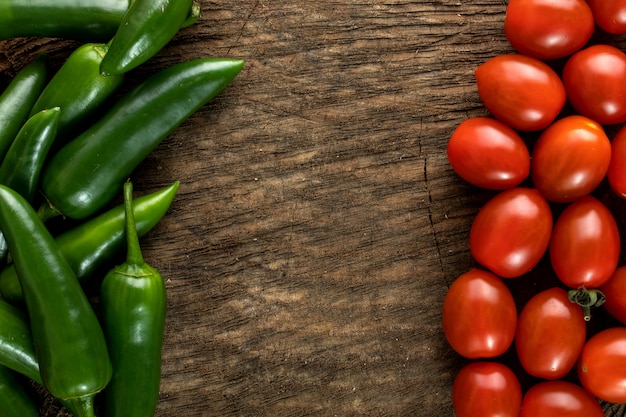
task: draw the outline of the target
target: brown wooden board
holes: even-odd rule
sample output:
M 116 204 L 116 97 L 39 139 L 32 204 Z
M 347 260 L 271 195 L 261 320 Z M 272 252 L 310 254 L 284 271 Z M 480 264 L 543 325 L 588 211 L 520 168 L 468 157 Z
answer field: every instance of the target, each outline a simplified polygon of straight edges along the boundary
M 210 56 L 243 58 L 246 68 L 222 94 L 187 120 L 150 155 L 132 177 L 138 195 L 181 180 L 179 194 L 166 218 L 142 240 L 146 260 L 162 272 L 168 289 L 168 310 L 158 416 L 282 417 L 327 416 L 453 416 L 450 392 L 454 375 L 465 362 L 448 347 L 441 329 L 440 310 L 447 289 L 454 279 L 474 265 L 468 250 L 469 228 L 474 215 L 491 194 L 460 181 L 447 163 L 445 148 L 453 129 L 467 117 L 487 114 L 478 96 L 473 72 L 477 65 L 498 54 L 512 52 L 502 30 L 506 6 L 504 0 L 439 1 L 203 1 L 201 20 L 184 30 L 154 58 L 128 76 L 131 85 L 152 72 L 182 60 Z M 0 87 L 39 51 L 47 51 L 57 68 L 78 42 L 54 39 L 15 39 L 0 43 Z M 67 415 L 53 399 L 42 397 L 42 416 Z M 623 407 L 604 405 L 608 416 L 624 415 Z M 607 192 L 605 199 L 618 211 L 624 204 Z M 535 288 L 549 283 L 536 278 Z M 520 290 L 520 303 L 529 294 Z M 533 381 L 522 376 L 525 388 Z M 513 361 L 511 353 L 501 360 Z

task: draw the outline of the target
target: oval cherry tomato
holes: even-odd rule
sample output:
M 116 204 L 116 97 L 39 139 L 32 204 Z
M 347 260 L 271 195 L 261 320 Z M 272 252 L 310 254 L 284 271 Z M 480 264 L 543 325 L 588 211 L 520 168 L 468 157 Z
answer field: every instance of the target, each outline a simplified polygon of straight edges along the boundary
M 520 410 L 522 398 L 521 386 L 515 374 L 505 365 L 495 362 L 473 362 L 461 369 L 455 378 L 452 389 L 452 400 L 455 413 L 457 417 L 518 417 Z
M 520 417 L 604 417 L 604 413 L 601 407 L 595 398 L 585 390 L 579 386 L 573 383 L 565 381 L 544 381 L 536 384 L 531 387 L 524 396 L 522 402 Z
M 540 136 L 533 149 L 531 171 L 531 177 L 536 188 L 550 201 L 562 203 L 574 201 L 590 193 L 602 182 L 606 175 L 611 161 L 611 143 L 602 126 L 589 118 L 578 115 L 574 115 L 560 119 L 547 128 Z
M 508 288 L 501 279 L 489 272 L 477 269 L 472 269 L 457 278 L 450 287 L 444 299 L 442 315 L 444 333 L 447 340 L 454 350 L 461 355 L 468 358 L 491 358 L 503 354 L 511 345 L 516 331 L 517 313 L 515 302 Z
M 560 78 L 554 70 L 545 63 L 535 58 L 518 54 L 504 54 L 492 58 L 477 67 L 475 73 L 479 95 L 484 105 L 491 114 L 512 128 L 523 131 L 535 131 L 543 129 L 552 123 L 563 107 L 566 100 L 565 88 Z
M 509 0 L 504 23 L 504 30 L 507 38 L 513 47 L 521 53 L 544 60 L 549 60 L 564 57 L 573 53 L 580 49 L 587 43 L 594 31 L 594 19 L 591 9 L 584 0 Z
M 502 191 L 489 200 L 477 214 L 471 226 L 469 239 L 470 251 L 475 260 L 498 276 L 504 278 L 512 278 L 521 276 L 531 270 L 540 260 L 545 253 L 549 245 L 553 222 L 551 210 L 545 198 L 536 189 L 517 187 L 508 190 Z
M 622 198 L 626 198 L 626 126 L 623 126 L 611 140 L 611 158 L 607 174 L 607 179 L 612 190 Z
M 576 288 L 583 286 L 589 289 L 600 287 L 609 279 L 617 268 L 620 252 L 620 236 L 617 224 L 611 212 L 602 202 L 591 196 L 587 196 L 567 206 L 557 219 L 554 226 L 549 250 L 552 266 L 557 276 L 563 283 L 571 288 Z
M 586 0 L 591 9 L 596 23 L 601 29 L 609 33 L 619 35 L 626 34 L 626 1 L 622 0 Z
M 569 101 L 577 112 L 592 119 L 601 124 L 617 124 L 626 121 L 626 74 L 626 55 L 614 46 L 598 44 L 579 51 L 570 57 L 564 66 L 562 77 Z
M 583 387 L 594 396 L 602 400 L 615 403 L 626 403 L 626 327 L 616 327 L 604 330 L 591 337 L 584 346 L 577 367 L 579 379 Z
M 540 292 L 532 297 L 524 306 L 520 312 L 515 339 L 515 344 L 518 357 L 523 368 L 532 376 L 552 380 L 564 377 L 575 365 L 586 339 L 586 323 L 581 307 L 569 301 L 567 292 L 560 288 L 552 288 Z
M 626 266 L 621 266 L 616 269 L 614 273 L 606 283 L 599 288 L 599 289 L 605 296 L 604 308 L 608 311 L 608 313 L 622 323 L 626 325 Z
M 501 190 L 517 186 L 529 175 L 530 167 L 530 155 L 526 145 L 518 133 L 500 121 L 485 117 L 475 117 L 464 121 L 456 128 L 449 141 L 447 148 L 448 161 L 455 172 L 466 181 L 479 187 L 496 190 Z

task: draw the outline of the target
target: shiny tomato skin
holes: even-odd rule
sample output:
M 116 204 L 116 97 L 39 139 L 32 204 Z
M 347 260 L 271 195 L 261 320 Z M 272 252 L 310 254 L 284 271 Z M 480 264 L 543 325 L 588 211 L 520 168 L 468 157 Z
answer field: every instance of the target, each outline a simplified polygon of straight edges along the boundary
M 596 44 L 581 50 L 572 55 L 567 61 L 563 69 L 562 78 L 569 101 L 576 111 L 580 114 L 588 117 L 603 125 L 618 124 L 626 121 L 626 74 L 626 54 L 614 46 L 602 44 Z
M 553 219 L 551 209 L 544 197 L 535 189 L 524 187 L 517 187 L 497 193 L 479 210 L 471 226 L 469 239 L 470 251 L 476 261 L 501 278 L 513 278 L 518 277 L 530 271 L 541 259 L 546 252 L 550 241 L 553 223 Z
M 522 402 L 520 417 L 604 417 L 604 413 L 601 407 L 595 398 L 580 386 L 568 381 L 557 380 L 540 382 L 530 387 L 524 395 Z
M 622 198 L 626 198 L 626 126 L 620 128 L 611 141 L 611 158 L 607 174 L 608 183 L 613 191 Z
M 626 34 L 626 0 L 586 0 L 591 9 L 596 23 L 601 29 L 608 33 L 619 35 Z
M 540 292 L 535 295 L 525 304 L 520 313 L 515 338 L 516 351 L 522 366 L 530 375 L 549 380 L 555 380 L 563 377 L 574 367 L 585 342 L 586 334 L 586 323 L 583 312 L 580 306 L 570 301 L 566 291 L 560 288 L 554 287 Z
M 532 155 L 531 174 L 534 186 L 550 201 L 560 203 L 572 202 L 583 196 L 590 194 L 605 178 L 611 162 L 611 142 L 600 124 L 586 117 L 578 115 L 571 115 L 558 120 L 542 132 L 533 149 Z
M 599 332 L 590 338 L 584 346 L 577 366 L 578 376 L 583 388 L 599 399 L 614 403 L 626 403 L 626 327 L 612 327 Z
M 597 288 L 604 284 L 613 274 L 617 267 L 621 247 L 619 230 L 614 217 L 608 208 L 600 201 L 592 196 L 586 196 L 566 207 L 556 220 L 553 229 L 549 252 L 552 266 L 558 278 L 566 285 L 571 288 L 577 288 L 583 286 L 589 289 Z
M 602 305 L 610 315 L 622 323 L 626 325 L 626 266 L 621 266 L 616 269 L 614 273 L 606 283 L 602 285 L 599 289 L 605 297 L 605 301 Z
M 457 126 L 448 143 L 447 154 L 450 165 L 459 176 L 469 183 L 482 188 L 494 190 L 501 190 L 511 188 L 520 184 L 530 173 L 530 156 L 527 146 L 517 132 L 498 120 L 486 117 L 475 117 L 466 120 Z
M 505 365 L 497 362 L 476 361 L 467 365 L 460 370 L 454 380 L 452 390 L 452 401 L 456 417 L 518 417 L 520 410 L 522 398 L 522 390 L 518 379 L 511 369 Z
M 442 311 L 442 320 L 445 337 L 455 351 L 466 358 L 491 358 L 503 354 L 511 345 L 515 334 L 517 321 L 517 312 L 515 302 L 510 291 L 500 278 L 487 271 L 474 268 L 456 278 L 450 287 L 444 299 Z
M 503 54 L 491 58 L 476 68 L 475 73 L 479 95 L 484 105 L 492 115 L 514 129 L 522 131 L 537 131 L 545 128 L 553 122 L 562 109 L 566 101 L 566 94 L 564 86 L 558 74 L 547 64 L 535 58 L 519 54 Z
M 589 40 L 594 31 L 594 19 L 591 9 L 584 0 L 509 0 L 504 23 L 504 30 L 507 38 L 512 46 L 521 53 L 543 60 L 550 60 L 567 56 L 581 49 Z

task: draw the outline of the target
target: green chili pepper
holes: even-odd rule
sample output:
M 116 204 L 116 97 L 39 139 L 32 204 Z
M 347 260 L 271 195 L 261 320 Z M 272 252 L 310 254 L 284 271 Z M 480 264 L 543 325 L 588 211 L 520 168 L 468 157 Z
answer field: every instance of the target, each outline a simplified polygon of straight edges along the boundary
M 17 37 L 54 37 L 90 41 L 108 41 L 115 33 L 121 21 L 129 6 L 129 0 L 0 0 L 0 39 L 7 39 Z
M 39 56 L 20 70 L 0 96 L 0 162 L 19 131 L 28 118 L 31 109 L 46 84 L 48 75 L 47 56 L 41 53 Z M 0 32 L 3 25 L 0 22 Z M 0 17 L 2 13 L 0 10 Z
M 6 367 L 0 365 L 0 417 L 39 417 L 38 410 L 33 400 L 26 390 L 22 382 L 17 379 L 12 371 Z
M 134 221 L 131 183 L 127 181 L 124 185 L 124 199 L 126 218 L 127 260 L 109 272 L 103 280 L 100 295 L 101 319 L 108 345 L 113 367 L 113 377 L 104 391 L 105 403 L 105 416 L 110 417 L 149 417 L 154 415 L 158 398 L 161 372 L 161 355 L 166 309 L 166 289 L 162 277 L 157 270 L 146 263 L 143 258 Z
M 80 46 L 74 50 L 48 83 L 34 105 L 31 111 L 31 116 L 42 110 L 60 106 L 62 111 L 55 143 L 64 142 L 78 131 L 82 131 L 87 126 L 83 125 L 118 89 L 123 82 L 124 76 L 102 76 L 99 71 L 100 63 L 107 52 L 108 48 L 107 44 L 89 43 Z
M 95 395 L 105 387 L 111 378 L 112 370 L 103 332 L 94 311 L 69 264 L 60 251 L 55 241 L 31 205 L 20 194 L 0 184 L 0 226 L 6 238 L 23 290 L 43 384 L 53 396 L 76 406 L 78 417 L 90 417 L 94 415 L 93 404 Z
M 0 365 L 7 367 L 26 376 L 32 380 L 41 384 L 41 378 L 37 361 L 29 323 L 27 317 L 23 312 L 6 301 L 0 299 Z
M 119 205 L 59 235 L 55 239 L 59 248 L 70 264 L 78 279 L 84 283 L 100 271 L 109 267 L 116 262 L 126 246 L 124 205 Z M 134 215 L 139 236 L 143 236 L 149 231 L 163 218 L 170 206 L 180 185 L 178 181 L 171 185 L 155 192 L 136 198 L 134 206 Z M 0 293 L 4 299 L 13 304 L 22 304 L 24 300 L 18 277 L 14 265 L 10 264 L 0 272 Z
M 243 61 L 234 59 L 204 58 L 180 63 L 155 74 L 123 97 L 97 122 L 83 133 L 60 149 L 50 160 L 42 175 L 41 188 L 47 200 L 47 206 L 43 205 L 40 212 L 43 219 L 55 215 L 45 213 L 51 211 L 73 219 L 83 219 L 97 212 L 107 204 L 120 192 L 124 182 L 134 170 L 157 145 L 194 112 L 209 101 L 225 88 L 242 69 Z
M 8 150 L 0 168 L 0 183 L 9 187 L 16 191 L 32 203 L 37 192 L 39 184 L 39 176 L 49 150 L 55 138 L 61 113 L 60 109 L 56 107 L 38 112 L 28 119 L 19 132 Z
M 163 48 L 177 33 L 189 15 L 192 7 L 192 0 L 134 0 L 130 5 L 111 41 L 109 51 L 102 61 L 100 69 L 103 74 L 122 74 L 131 70 L 145 62 Z

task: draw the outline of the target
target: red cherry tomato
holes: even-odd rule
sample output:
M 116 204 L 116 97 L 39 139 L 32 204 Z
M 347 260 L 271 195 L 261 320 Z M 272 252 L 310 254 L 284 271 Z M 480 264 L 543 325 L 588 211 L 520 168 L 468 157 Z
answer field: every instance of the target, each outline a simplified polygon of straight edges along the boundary
M 605 401 L 615 403 L 626 403 L 626 327 L 615 327 L 601 331 L 590 338 L 583 348 L 577 368 L 579 380 L 584 388 L 594 396 Z
M 622 323 L 626 325 L 626 266 L 621 266 L 616 269 L 614 273 L 606 283 L 599 288 L 599 289 L 605 297 L 604 307 L 608 312 L 608 313 Z
M 596 23 L 601 29 L 609 33 L 619 35 L 626 34 L 626 1 L 622 0 L 586 0 L 591 9 Z
M 583 286 L 589 289 L 600 287 L 611 277 L 617 267 L 620 253 L 620 236 L 617 224 L 611 212 L 602 202 L 591 196 L 587 196 L 567 206 L 556 221 L 554 226 L 549 250 L 552 266 L 558 278 L 566 285 L 572 288 Z
M 549 245 L 553 222 L 551 210 L 545 198 L 536 189 L 517 187 L 501 192 L 488 201 L 475 217 L 470 230 L 469 244 L 471 253 L 475 260 L 498 276 L 504 278 L 511 278 L 518 277 L 530 271 L 540 260 L 545 253 Z
M 565 88 L 560 78 L 554 70 L 545 63 L 535 58 L 518 54 L 504 54 L 492 58 L 477 67 L 475 73 L 479 95 L 484 105 L 491 114 L 512 128 L 523 131 L 535 131 L 543 129 L 552 123 L 563 107 L 566 100 Z
M 602 126 L 589 118 L 577 115 L 573 115 L 560 119 L 547 128 L 540 136 L 533 149 L 531 171 L 531 177 L 536 188 L 550 201 L 562 203 L 574 201 L 592 192 L 603 180 L 607 173 L 611 159 L 611 143 Z
M 518 417 L 520 410 L 522 398 L 521 386 L 515 374 L 505 365 L 494 362 L 473 362 L 461 369 L 455 378 L 452 389 L 452 400 L 456 417 Z
M 477 269 L 472 269 L 457 278 L 450 287 L 444 299 L 442 315 L 444 335 L 454 350 L 461 355 L 468 358 L 491 358 L 503 354 L 511 345 L 516 331 L 517 313 L 515 302 L 508 288 L 501 279 L 489 272 Z
M 585 342 L 586 334 L 586 323 L 581 307 L 569 301 L 567 292 L 560 288 L 552 288 L 540 292 L 532 297 L 524 306 L 520 313 L 515 340 L 516 351 L 523 368 L 532 376 L 552 380 L 562 378 L 574 367 Z
M 450 165 L 459 176 L 471 184 L 487 189 L 500 190 L 511 188 L 518 185 L 529 175 L 530 167 L 530 156 L 527 146 L 517 132 L 498 120 L 484 117 L 475 117 L 464 121 L 456 128 L 449 141 L 447 148 L 447 154 Z
M 504 30 L 507 38 L 513 47 L 521 53 L 544 60 L 549 60 L 564 57 L 573 53 L 580 49 L 587 43 L 594 31 L 594 21 L 592 11 L 584 0 L 509 0 L 504 23 Z
M 562 77 L 569 101 L 577 112 L 592 119 L 601 124 L 617 124 L 626 121 L 626 74 L 626 54 L 617 48 L 609 45 L 598 44 L 579 51 L 570 57 L 564 66 Z
M 604 413 L 601 407 L 594 397 L 581 387 L 573 383 L 565 381 L 544 381 L 536 384 L 529 389 L 524 396 L 522 402 L 520 417 L 604 417 Z
M 626 198 L 626 126 L 623 126 L 611 140 L 611 158 L 607 174 L 607 178 L 612 190 L 622 198 Z

